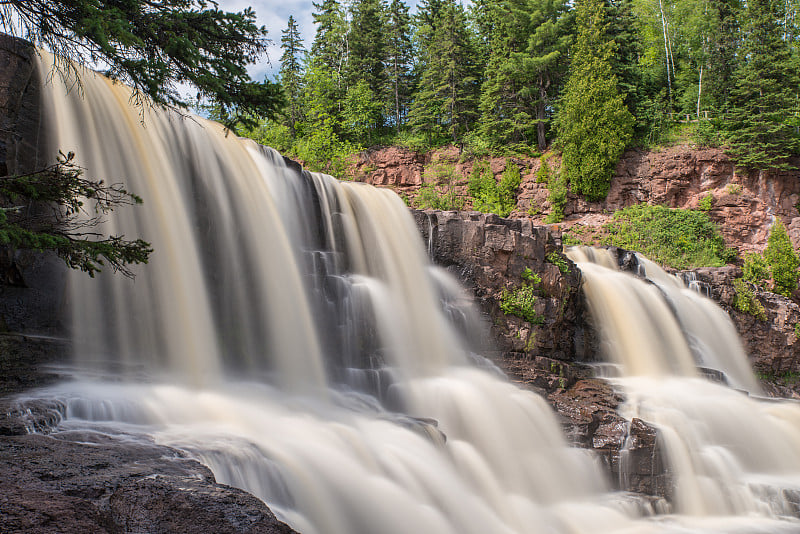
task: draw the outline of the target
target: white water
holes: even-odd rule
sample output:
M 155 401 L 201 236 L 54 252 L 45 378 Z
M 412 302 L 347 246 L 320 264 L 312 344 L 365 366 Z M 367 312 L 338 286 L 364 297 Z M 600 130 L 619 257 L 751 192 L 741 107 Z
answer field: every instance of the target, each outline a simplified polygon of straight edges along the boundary
M 711 301 L 684 287 L 680 281 L 643 257 L 638 257 L 640 273 L 647 281 L 617 270 L 615 260 L 609 251 L 574 248 L 568 253 L 585 275 L 584 288 L 593 316 L 604 334 L 604 347 L 609 357 L 622 366 L 622 377 L 615 380 L 625 393 L 626 401 L 620 412 L 627 418 L 638 417 L 657 426 L 675 476 L 674 504 L 677 512 L 697 516 L 752 515 L 792 515 L 797 497 L 790 492 L 800 490 L 800 405 L 789 402 L 769 402 L 748 396 L 761 393 L 730 319 Z M 695 366 L 711 368 L 721 372 L 734 389 L 701 378 Z
M 401 200 L 390 192 L 291 170 L 275 152 L 227 135 L 214 123 L 129 107 L 127 89 L 84 72 L 84 97 L 47 85 L 44 106 L 54 148 L 74 152 L 91 177 L 125 181 L 126 187 L 144 198 L 142 207 L 116 210 L 105 231 L 150 240 L 155 250 L 149 265 L 137 269 L 135 282 L 107 273 L 92 281 L 77 273 L 70 279 L 78 378 L 40 393 L 67 401 L 67 414 L 61 427 L 153 436 L 157 442 L 184 449 L 211 468 L 219 481 L 244 488 L 265 500 L 281 518 L 306 534 L 445 533 L 794 532 L 796 524 L 776 521 L 770 508 L 748 518 L 670 516 L 655 520 L 637 518 L 642 507 L 608 491 L 600 470 L 586 452 L 567 447 L 558 422 L 544 400 L 474 366 L 464 334 L 482 331 L 444 273 L 429 266 L 415 226 Z

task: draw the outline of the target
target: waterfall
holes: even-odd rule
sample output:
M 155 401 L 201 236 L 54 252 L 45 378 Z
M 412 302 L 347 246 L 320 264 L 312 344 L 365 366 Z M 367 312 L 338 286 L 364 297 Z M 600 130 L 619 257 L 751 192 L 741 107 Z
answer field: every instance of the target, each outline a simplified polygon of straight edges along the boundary
M 481 360 L 473 341 L 486 331 L 455 283 L 445 272 L 430 265 L 411 215 L 395 193 L 299 170 L 274 151 L 236 137 L 204 119 L 148 107 L 132 107 L 128 88 L 82 70 L 82 91 L 69 91 L 57 76 L 49 83 L 43 73 L 43 109 L 51 151 L 73 151 L 89 177 L 122 183 L 145 200 L 143 206 L 117 208 L 98 231 L 151 241 L 154 251 L 149 264 L 135 267 L 133 280 L 105 272 L 93 280 L 74 272 L 69 283 L 75 356 L 73 379 L 37 393 L 64 401 L 66 418 L 55 431 L 77 429 L 148 439 L 177 448 L 210 467 L 218 481 L 240 487 L 263 499 L 281 519 L 305 534 L 472 534 L 731 532 L 795 532 L 799 523 L 775 518 L 786 513 L 787 502 L 760 505 L 756 486 L 786 488 L 795 471 L 779 469 L 798 456 L 795 407 L 757 404 L 739 392 L 715 386 L 711 412 L 736 402 L 764 418 L 744 453 L 729 434 L 698 445 L 719 470 L 685 478 L 678 493 L 687 502 L 709 488 L 726 490 L 708 499 L 739 499 L 729 505 L 678 508 L 683 514 L 649 518 L 631 497 L 611 491 L 595 458 L 589 452 L 568 446 L 556 417 L 542 397 L 511 384 Z M 695 370 L 695 354 L 704 344 L 677 341 L 685 328 L 673 321 L 670 327 L 650 326 L 645 335 L 619 341 L 609 334 L 607 344 L 621 351 L 652 350 L 652 360 L 640 366 L 636 357 L 621 360 L 637 377 L 622 383 L 627 392 L 626 414 L 655 422 L 667 436 L 670 426 L 661 420 L 662 403 L 671 405 L 668 388 L 635 389 L 636 380 L 680 380 L 706 384 Z M 607 307 L 609 313 L 638 300 L 638 314 L 666 323 L 675 315 L 662 290 L 649 283 L 646 296 L 632 290 Z M 704 470 L 693 449 L 682 456 L 669 450 L 673 462 Z M 691 413 L 704 403 L 687 396 L 680 410 Z M 739 373 L 726 368 L 729 378 L 754 391 Z M 594 285 L 590 264 L 583 264 L 589 287 Z M 777 487 L 774 479 L 787 471 L 791 475 Z M 47 56 L 39 69 L 47 74 Z
M 608 358 L 621 366 L 620 377 L 614 380 L 624 392 L 626 401 L 620 412 L 627 418 L 637 417 L 657 426 L 675 477 L 675 505 L 678 512 L 698 516 L 740 514 L 792 515 L 797 513 L 797 498 L 800 487 L 800 407 L 796 403 L 760 400 L 755 397 L 760 391 L 730 318 L 708 299 L 684 286 L 680 279 L 667 273 L 651 261 L 636 255 L 640 278 L 618 270 L 612 251 L 575 247 L 568 254 L 584 273 L 584 290 L 594 319 L 604 337 L 603 346 Z M 704 379 L 698 369 L 716 370 L 728 385 Z

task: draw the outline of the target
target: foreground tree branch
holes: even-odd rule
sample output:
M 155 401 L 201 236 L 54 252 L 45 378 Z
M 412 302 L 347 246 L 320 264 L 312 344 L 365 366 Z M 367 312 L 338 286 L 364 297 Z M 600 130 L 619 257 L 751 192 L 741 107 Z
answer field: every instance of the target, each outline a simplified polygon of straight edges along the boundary
M 146 263 L 152 250 L 149 243 L 141 239 L 127 240 L 122 236 L 105 237 L 94 229 L 110 211 L 119 206 L 142 204 L 142 199 L 123 188 L 121 184 L 110 184 L 83 177 L 83 169 L 74 162 L 74 153 L 64 154 L 60 152 L 56 164 L 32 173 L 0 177 L 0 197 L 8 207 L 0 208 L 0 244 L 18 249 L 53 250 L 70 268 L 82 270 L 92 277 L 106 265 L 128 277 L 134 276 L 129 266 L 139 263 Z

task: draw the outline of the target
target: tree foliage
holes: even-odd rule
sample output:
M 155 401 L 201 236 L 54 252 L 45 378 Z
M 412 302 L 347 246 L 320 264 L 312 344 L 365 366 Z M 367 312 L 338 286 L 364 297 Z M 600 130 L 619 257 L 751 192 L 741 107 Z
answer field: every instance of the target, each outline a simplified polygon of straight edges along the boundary
M 615 49 L 615 43 L 608 38 L 606 31 L 605 11 L 601 0 L 581 0 L 577 6 L 577 40 L 572 52 L 572 60 L 565 89 L 556 123 L 560 145 L 563 151 L 562 170 L 573 191 L 586 195 L 590 200 L 599 200 L 606 196 L 614 168 L 620 155 L 632 138 L 633 118 L 626 107 L 617 87 L 617 78 L 613 71 L 611 62 Z
M 266 29 L 255 24 L 255 12 L 249 8 L 237 13 L 222 11 L 212 0 L 6 0 L 0 3 L 0 26 L 7 32 L 25 37 L 43 46 L 62 58 L 79 62 L 89 61 L 105 69 L 104 74 L 121 80 L 132 87 L 140 103 L 147 97 L 157 104 L 183 107 L 188 103 L 178 90 L 178 85 L 187 83 L 196 87 L 201 96 L 208 97 L 217 103 L 229 126 L 242 121 L 250 122 L 254 116 L 273 116 L 281 105 L 281 92 L 278 84 L 253 82 L 245 67 L 265 53 L 267 48 Z M 69 68 L 65 61 L 60 67 Z
M 800 151 L 800 137 L 792 121 L 800 111 L 798 104 L 798 88 L 800 76 L 782 25 L 786 17 L 785 0 L 748 0 L 744 18 L 743 37 L 738 66 L 735 72 L 735 83 L 731 92 L 731 117 L 725 125 L 729 150 L 736 162 L 748 168 L 788 168 L 788 156 Z
M 282 31 L 281 46 L 283 53 L 281 57 L 280 80 L 287 100 L 286 119 L 290 130 L 293 135 L 297 124 L 302 118 L 301 98 L 303 86 L 302 74 L 303 74 L 301 53 L 305 51 L 297 24 L 294 18 L 290 15 L 286 29 Z
M 764 254 L 764 258 L 770 267 L 773 283 L 774 292 L 788 297 L 798 288 L 798 268 L 800 264 L 800 259 L 795 251 L 784 225 L 780 220 L 776 219 L 771 229 L 766 250 Z
M 7 245 L 16 249 L 51 250 L 57 253 L 69 267 L 86 272 L 92 277 L 106 265 L 128 276 L 132 276 L 129 265 L 139 263 L 146 263 L 152 250 L 149 244 L 141 239 L 125 240 L 123 236 L 104 237 L 95 230 L 97 226 L 108 212 L 118 206 L 140 204 L 142 200 L 118 184 L 107 185 L 101 180 L 91 180 L 83 177 L 83 170 L 74 163 L 74 153 L 60 153 L 56 164 L 32 173 L 0 177 L 0 196 L 7 207 L 0 209 L 0 245 Z

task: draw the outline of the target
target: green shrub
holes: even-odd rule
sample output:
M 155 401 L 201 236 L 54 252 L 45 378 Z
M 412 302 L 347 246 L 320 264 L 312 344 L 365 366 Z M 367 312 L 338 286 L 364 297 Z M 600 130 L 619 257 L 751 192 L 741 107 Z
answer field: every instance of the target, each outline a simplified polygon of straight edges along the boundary
M 557 266 L 560 272 L 563 274 L 569 273 L 570 269 L 566 258 L 560 254 L 556 252 L 551 252 L 546 255 L 546 261 Z
M 733 304 L 734 308 L 739 311 L 753 316 L 762 321 L 767 321 L 766 311 L 763 306 L 758 300 L 746 281 L 742 278 L 738 278 L 733 281 L 735 292 Z
M 521 176 L 518 165 L 511 163 L 507 163 L 499 184 L 495 179 L 487 162 L 483 161 L 474 165 L 468 184 L 468 194 L 472 197 L 474 209 L 486 213 L 494 213 L 502 217 L 507 217 L 516 205 L 516 196 L 521 180 Z
M 747 253 L 744 257 L 744 261 L 742 269 L 743 273 L 743 279 L 758 286 L 763 286 L 763 282 L 770 278 L 770 267 L 769 265 L 762 255 L 755 253 Z
M 566 205 L 568 190 L 566 180 L 561 177 L 559 173 L 552 177 L 548 186 L 549 191 L 548 200 L 551 205 L 551 210 L 545 218 L 545 223 L 556 223 L 562 221 L 564 217 L 564 209 Z
M 459 210 L 463 209 L 464 205 L 464 200 L 452 189 L 445 189 L 441 190 L 434 184 L 428 183 L 421 186 L 413 203 L 415 208 L 422 209 L 432 209 L 448 211 Z
M 734 195 L 738 195 L 742 193 L 743 188 L 741 184 L 728 183 L 725 189 L 728 194 Z
M 701 120 L 695 123 L 690 133 L 691 140 L 700 147 L 717 147 L 721 146 L 721 137 L 720 133 L 711 120 Z
M 540 276 L 532 271 L 529 267 L 526 267 L 521 274 L 521 278 L 526 282 L 534 284 L 538 284 L 542 281 Z
M 793 248 L 784 224 L 777 218 L 772 227 L 768 240 L 768 244 L 764 254 L 765 261 L 770 265 L 773 282 L 773 292 L 789 297 L 798 286 L 798 266 L 800 266 L 800 259 Z
M 724 242 L 716 227 L 705 212 L 639 204 L 617 211 L 610 222 L 603 227 L 609 232 L 609 243 L 615 246 L 643 253 L 651 259 L 661 264 L 680 269 L 708 266 L 721 266 L 735 258 L 735 252 L 725 247 Z
M 549 165 L 547 161 L 549 154 L 543 154 L 540 158 L 540 165 L 536 173 L 536 183 L 548 183 L 550 178 L 550 169 Z
M 700 211 L 709 212 L 713 207 L 714 202 L 714 198 L 712 194 L 708 194 L 700 199 L 698 203 L 698 208 Z
M 535 312 L 534 305 L 537 298 L 535 294 L 535 287 L 531 284 L 524 284 L 512 290 L 503 289 L 502 293 L 500 307 L 504 314 L 517 316 L 533 324 L 543 324 L 544 318 Z

